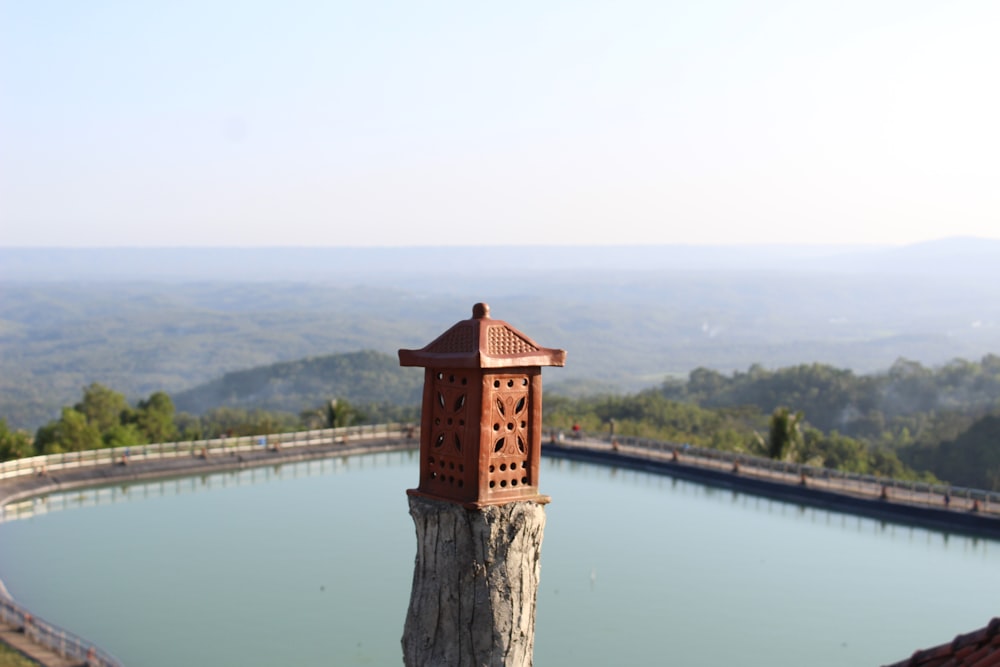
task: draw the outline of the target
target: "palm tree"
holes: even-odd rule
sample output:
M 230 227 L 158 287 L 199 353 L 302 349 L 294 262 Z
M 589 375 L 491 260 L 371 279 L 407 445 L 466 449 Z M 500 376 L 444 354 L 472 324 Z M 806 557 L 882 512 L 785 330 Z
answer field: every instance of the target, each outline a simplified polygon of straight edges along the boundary
M 800 426 L 803 416 L 802 412 L 791 413 L 790 409 L 783 407 L 778 407 L 773 413 L 770 419 L 768 454 L 771 459 L 784 460 L 801 444 L 802 436 Z

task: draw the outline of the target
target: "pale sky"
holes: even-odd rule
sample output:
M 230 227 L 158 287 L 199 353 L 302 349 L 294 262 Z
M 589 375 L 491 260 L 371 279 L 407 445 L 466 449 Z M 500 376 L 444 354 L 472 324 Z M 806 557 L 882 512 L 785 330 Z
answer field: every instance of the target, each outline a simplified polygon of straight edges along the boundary
M 301 246 L 789 243 L 899 244 L 959 235 L 1000 238 L 1000 0 L 840 0 L 669 0 L 452 2 L 296 0 L 272 1 L 0 0 L 0 246 Z

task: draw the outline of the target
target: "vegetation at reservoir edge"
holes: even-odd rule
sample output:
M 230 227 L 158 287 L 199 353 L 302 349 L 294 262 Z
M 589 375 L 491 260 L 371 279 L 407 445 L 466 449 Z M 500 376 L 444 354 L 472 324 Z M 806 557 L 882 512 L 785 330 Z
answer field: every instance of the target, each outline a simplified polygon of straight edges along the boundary
M 0 642 L 0 667 L 38 667 L 40 663 L 30 659 L 2 642 Z
M 629 394 L 575 397 L 548 392 L 544 402 L 546 427 L 569 430 L 574 424 L 590 432 L 652 438 L 856 472 L 907 479 L 939 479 L 959 485 L 1000 491 L 1000 359 L 992 354 L 977 362 L 955 361 L 935 369 L 901 358 L 885 373 L 862 375 L 818 363 L 770 370 L 754 365 L 746 371 L 727 374 L 703 368 L 694 369 L 686 380 L 666 379 L 660 386 Z M 370 351 L 284 362 L 232 373 L 173 397 L 159 391 L 130 405 L 122 393 L 94 382 L 86 387 L 80 400 L 32 434 L 12 429 L 0 420 L 0 458 L 231 435 L 246 435 L 389 421 L 417 421 L 422 372 L 400 367 L 394 357 Z
M 422 382 L 420 369 L 398 367 L 397 349 L 423 347 L 456 321 L 470 317 L 471 304 L 487 300 L 493 317 L 509 322 L 544 346 L 568 350 L 566 367 L 545 369 L 545 424 L 591 430 L 672 440 L 855 471 L 898 476 L 932 475 L 956 485 L 1000 488 L 1000 253 L 1000 241 L 951 239 L 899 248 L 719 247 L 318 248 L 0 249 L 0 457 L 188 437 L 307 428 L 345 419 L 367 422 L 416 419 Z

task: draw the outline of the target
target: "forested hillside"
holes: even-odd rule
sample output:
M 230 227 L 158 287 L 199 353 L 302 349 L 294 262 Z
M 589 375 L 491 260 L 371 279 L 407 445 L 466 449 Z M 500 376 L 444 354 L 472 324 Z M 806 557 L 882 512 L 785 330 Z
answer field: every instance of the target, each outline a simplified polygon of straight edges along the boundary
M 545 370 L 546 391 L 565 416 L 596 423 L 613 417 L 625 427 L 732 448 L 760 448 L 777 409 L 801 436 L 787 455 L 861 465 L 862 452 L 885 453 L 954 481 L 993 485 L 988 471 L 973 475 L 968 461 L 991 467 L 990 416 L 997 411 L 1000 340 L 1000 242 L 955 239 L 902 248 L 714 247 L 271 249 L 0 249 L 0 416 L 7 432 L 35 434 L 55 421 L 95 442 L 77 415 L 64 412 L 93 384 L 119 391 L 133 412 L 161 393 L 181 405 L 175 424 L 181 432 L 287 427 L 318 418 L 332 397 L 356 403 L 359 412 L 376 419 L 413 400 L 420 374 L 396 368 L 396 350 L 421 347 L 470 314 L 472 303 L 487 301 L 497 319 L 506 320 L 542 345 L 568 350 L 566 367 Z M 109 438 L 139 438 L 142 431 L 134 414 Z
M 661 384 L 665 377 L 683 378 L 699 366 L 726 374 L 754 365 L 771 369 L 816 362 L 862 374 L 886 370 L 900 357 L 936 366 L 957 358 L 976 359 L 1000 349 L 1000 280 L 984 280 L 977 276 L 945 276 L 786 270 L 780 261 L 773 270 L 750 271 L 649 269 L 604 269 L 600 263 L 557 271 L 510 272 L 498 281 L 490 271 L 461 276 L 435 266 L 421 274 L 347 275 L 332 283 L 265 280 L 241 282 L 0 282 L 0 414 L 14 427 L 32 429 L 53 418 L 92 381 L 115 387 L 133 401 L 161 389 L 174 395 L 233 372 L 267 364 L 362 350 L 392 355 L 400 348 L 422 347 L 455 322 L 469 317 L 475 301 L 489 301 L 494 317 L 508 321 L 543 345 L 568 350 L 567 366 L 547 373 L 546 387 L 566 395 L 583 396 L 609 392 L 626 393 Z
M 940 478 L 960 480 L 963 484 L 973 487 L 1000 490 L 1000 412 L 996 412 L 977 420 L 966 430 L 953 439 L 938 443 L 930 442 L 902 450 L 901 455 L 912 466 L 922 469 L 933 470 Z
M 344 397 L 359 405 L 415 406 L 420 403 L 424 372 L 418 368 L 402 368 L 396 358 L 372 351 L 362 352 L 312 357 L 290 362 L 285 362 L 229 373 L 218 379 L 175 395 L 174 402 L 179 411 L 200 415 L 214 408 L 225 407 L 297 413 L 314 406 L 324 398 Z
M 978 362 L 956 361 L 934 369 L 901 359 L 886 372 L 866 375 L 819 364 L 803 365 L 768 371 L 758 366 L 729 374 L 698 368 L 685 380 L 666 380 L 661 386 L 635 393 L 576 398 L 546 392 L 545 425 L 569 430 L 574 424 L 593 432 L 654 438 L 857 472 L 905 478 L 934 477 L 956 484 L 1000 490 L 1000 357 L 989 355 Z M 12 433 L 5 424 L 0 431 L 0 458 L 38 453 L 144 443 L 163 439 L 274 432 L 338 424 L 417 419 L 423 378 L 420 369 L 400 367 L 395 357 L 369 351 L 279 363 L 232 373 L 172 398 L 160 391 L 131 406 L 122 394 L 95 383 L 87 387 L 80 402 L 62 409 L 60 417 L 39 428 L 32 443 L 28 433 Z
M 61 407 L 77 399 L 82 389 L 94 381 L 117 389 L 133 401 L 159 390 L 174 394 L 220 378 L 223 374 L 283 361 L 370 349 L 393 355 L 398 347 L 422 345 L 437 333 L 428 320 L 446 321 L 464 318 L 466 307 L 442 308 L 442 301 L 416 303 L 411 295 L 399 290 L 349 286 L 272 283 L 265 284 L 61 283 L 13 284 L 0 285 L 0 414 L 13 427 L 32 430 L 59 414 Z
M 788 406 L 804 412 L 810 424 L 824 431 L 832 431 L 897 448 L 917 444 L 930 444 L 953 438 L 983 415 L 1000 409 L 1000 356 L 988 355 L 977 361 L 955 360 L 934 369 L 911 360 L 899 359 L 887 371 L 863 375 L 822 364 L 801 365 L 773 370 L 754 365 L 744 372 L 725 374 L 703 368 L 693 370 L 687 381 L 666 381 L 659 390 L 666 397 L 711 408 L 749 406 L 768 412 L 779 406 Z
M 913 469 L 930 471 L 938 477 L 957 484 L 1000 490 L 1000 356 L 988 355 L 977 361 L 955 360 L 934 369 L 906 359 L 897 360 L 886 372 L 863 375 L 820 364 L 802 365 L 770 371 L 757 366 L 727 375 L 702 368 L 694 370 L 686 381 L 666 381 L 659 390 L 649 390 L 668 399 L 726 411 L 743 407 L 767 413 L 784 406 L 801 412 L 805 423 L 821 432 L 863 442 L 871 449 L 891 452 Z

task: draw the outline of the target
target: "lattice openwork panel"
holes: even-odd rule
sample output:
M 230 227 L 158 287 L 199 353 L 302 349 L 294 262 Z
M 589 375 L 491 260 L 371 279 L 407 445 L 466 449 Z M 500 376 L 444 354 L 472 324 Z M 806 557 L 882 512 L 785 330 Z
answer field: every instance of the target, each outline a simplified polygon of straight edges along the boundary
M 487 399 L 491 409 L 492 444 L 488 472 L 489 477 L 488 486 L 491 491 L 513 489 L 530 484 L 533 477 L 529 468 L 531 459 L 529 430 L 531 406 L 530 401 L 530 378 L 526 375 L 495 376 L 490 386 Z
M 433 403 L 431 407 L 431 424 L 429 445 L 425 452 L 425 476 L 423 482 L 427 491 L 453 495 L 473 483 L 475 471 L 467 470 L 469 448 L 475 448 L 477 443 L 470 440 L 468 425 L 469 421 L 469 386 L 471 379 L 469 374 L 450 370 L 435 372 L 433 378 Z M 472 431 L 478 434 L 477 420 Z

